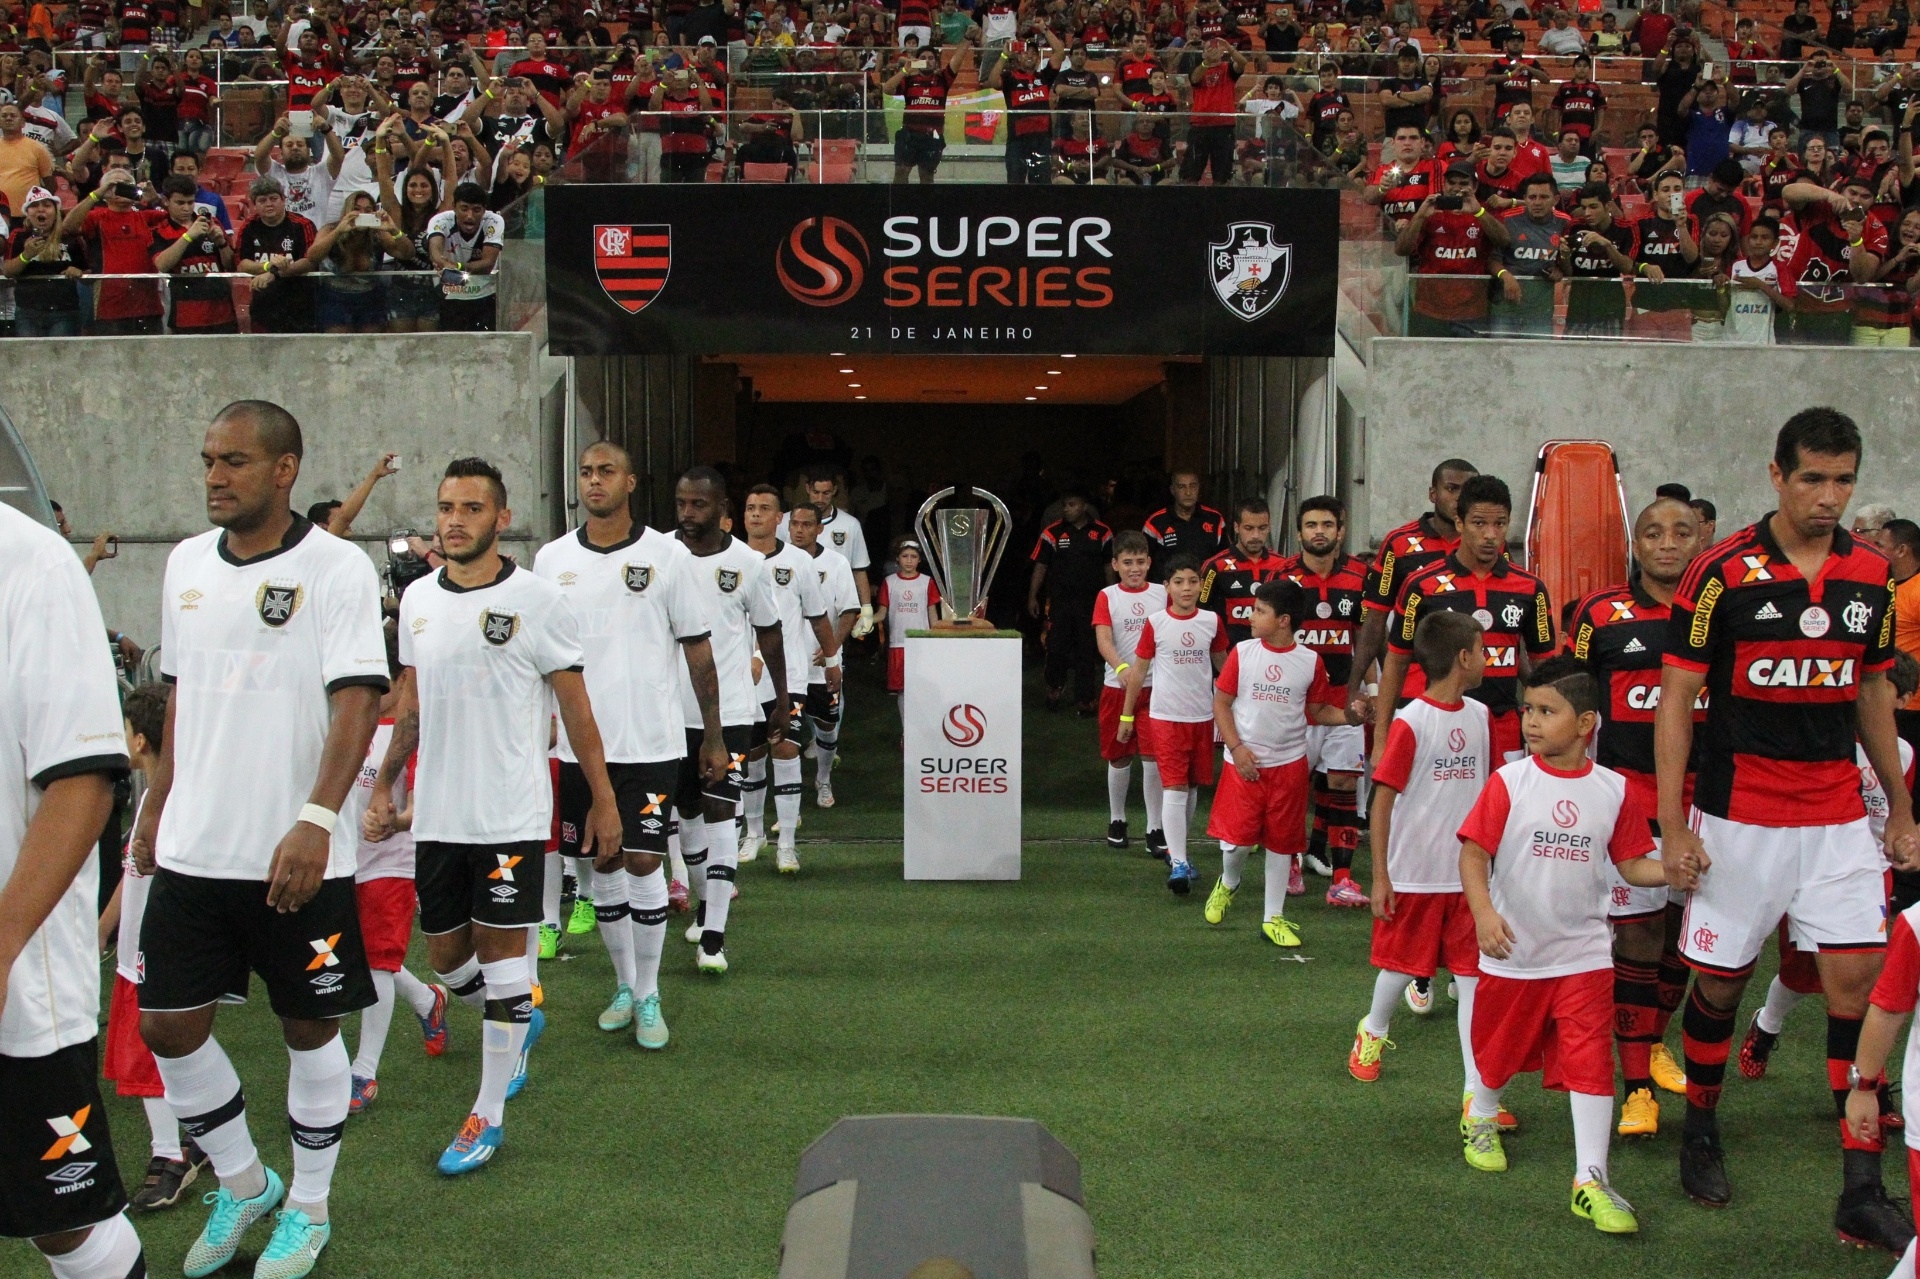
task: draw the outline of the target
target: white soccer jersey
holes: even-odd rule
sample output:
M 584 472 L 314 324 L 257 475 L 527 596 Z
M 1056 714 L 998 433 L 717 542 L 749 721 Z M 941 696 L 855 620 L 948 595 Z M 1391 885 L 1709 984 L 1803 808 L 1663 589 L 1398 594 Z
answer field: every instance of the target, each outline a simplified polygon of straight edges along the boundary
M 1856 743 L 1856 760 L 1860 771 L 1862 796 L 1873 838 L 1877 845 L 1883 841 L 1886 822 L 1891 811 L 1887 792 L 1867 757 L 1864 747 Z M 1914 748 L 1904 737 L 1896 741 L 1903 778 L 1910 790 L 1914 772 Z
M 46 785 L 61 778 L 88 772 L 125 772 L 128 763 L 117 689 L 102 616 L 92 586 L 73 548 L 51 530 L 0 503 L 0 741 L 0 884 L 16 872 L 21 843 Z M 0 1017 L 0 1055 L 35 1058 L 97 1037 L 99 1007 L 98 862 L 90 856 L 44 922 L 26 941 L 9 974 L 4 1015 Z
M 1491 901 L 1514 935 L 1513 947 L 1505 959 L 1480 958 L 1483 973 L 1511 978 L 1544 979 L 1612 968 L 1612 934 L 1607 914 L 1612 881 L 1609 866 L 1651 853 L 1655 847 L 1646 815 L 1632 802 L 1622 775 L 1588 761 L 1573 773 L 1555 769 L 1536 756 L 1527 756 L 1496 769 L 1457 835 L 1462 841 L 1471 839 L 1492 854 Z
M 1262 769 L 1296 762 L 1305 758 L 1308 726 L 1307 713 L 1310 705 L 1338 705 L 1319 654 L 1297 643 L 1278 649 L 1255 637 L 1233 647 L 1214 685 L 1218 690 L 1234 694 L 1233 717 L 1242 743 L 1251 749 L 1257 766 Z
M 846 510 L 832 508 L 823 520 L 819 544 L 840 553 L 847 558 L 851 567 L 857 570 L 866 570 L 870 564 L 863 528 L 858 519 Z M 789 514 L 782 514 L 776 533 L 783 540 L 789 539 Z
M 723 726 L 749 726 L 756 721 L 759 704 L 754 691 L 751 665 L 756 628 L 776 626 L 779 620 L 770 573 L 763 556 L 741 539 L 730 537 L 720 550 L 708 555 L 690 554 L 694 567 L 694 581 L 709 631 L 720 690 L 721 716 Z M 702 723 L 684 658 L 680 663 L 683 713 L 689 726 Z
M 822 592 L 829 624 L 837 627 L 843 615 L 859 612 L 860 603 L 851 568 L 846 558 L 822 543 L 816 543 L 813 563 Z M 810 638 L 806 648 L 809 662 L 806 679 L 807 685 L 825 685 L 825 668 L 810 661 L 815 648 Z
M 767 571 L 771 577 L 775 605 L 780 617 L 786 673 L 785 686 L 791 694 L 805 688 L 810 656 L 816 643 L 810 620 L 826 615 L 827 606 L 819 577 L 808 553 L 781 540 L 773 553 L 764 556 Z M 771 677 L 763 670 L 755 687 L 756 699 L 763 704 L 772 700 L 774 693 Z
M 463 589 L 448 580 L 444 569 L 411 585 L 400 604 L 399 648 L 401 664 L 414 668 L 420 715 L 413 830 L 417 840 L 483 845 L 546 839 L 551 829 L 553 797 L 548 760 L 551 715 L 546 678 L 554 672 L 581 668 L 584 658 L 577 621 L 559 586 L 508 561 L 499 577 L 484 586 Z
M 1461 891 L 1458 833 L 1487 782 L 1490 755 L 1489 714 L 1485 704 L 1470 698 L 1450 706 L 1421 695 L 1395 715 L 1380 764 L 1373 772 L 1372 783 L 1400 793 L 1393 810 L 1387 855 L 1388 877 L 1395 892 L 1440 893 Z
M 888 645 L 892 648 L 904 648 L 909 630 L 926 629 L 930 626 L 934 609 L 940 602 L 939 590 L 932 578 L 924 572 L 909 578 L 897 573 L 883 579 L 875 605 L 887 609 Z
M 214 529 L 178 544 L 169 558 L 163 586 L 160 671 L 174 682 L 173 781 L 159 822 L 157 864 L 176 872 L 210 878 L 266 881 L 276 846 L 297 821 L 317 776 L 331 720 L 329 691 L 358 683 L 385 690 L 389 680 L 377 575 L 365 552 L 297 517 L 279 549 L 241 562 L 228 557 L 225 532 Z M 327 878 L 353 874 L 359 833 L 341 822 L 334 827 Z
M 1212 653 L 1228 651 L 1227 639 L 1218 614 L 1206 610 L 1182 615 L 1163 608 L 1145 618 L 1132 651 L 1135 656 L 1152 660 L 1153 694 L 1149 710 L 1152 718 L 1169 722 L 1191 723 L 1212 722 L 1213 676 Z
M 370 841 L 361 835 L 356 850 L 356 882 L 363 882 L 384 878 L 415 878 L 415 845 L 412 830 L 394 830 L 383 841 Z M 367 755 L 341 808 L 341 820 L 357 832 L 371 804 L 379 772 L 392 740 L 393 720 L 383 719 L 376 728 Z M 403 768 L 391 785 L 391 799 L 396 813 L 405 809 L 408 800 L 411 768 Z
M 429 239 L 437 236 L 443 239 L 443 251 L 451 260 L 464 266 L 470 263 L 486 245 L 504 247 L 505 223 L 500 214 L 493 212 L 483 214 L 481 222 L 471 237 L 460 230 L 455 211 L 445 210 L 435 215 L 429 222 L 427 231 Z M 498 277 L 497 271 L 471 276 L 457 284 L 441 284 L 442 295 L 449 300 L 476 300 L 496 295 Z
M 681 642 L 706 637 L 709 627 L 695 587 L 693 559 L 676 539 L 656 530 L 640 527 L 629 540 L 608 548 L 591 545 L 583 528 L 551 542 L 538 552 L 533 572 L 557 585 L 575 616 L 585 660 L 585 680 L 607 760 L 616 764 L 679 760 L 686 748 L 678 672 L 683 663 Z M 562 724 L 558 734 L 558 758 L 577 762 Z
M 1106 625 L 1112 629 L 1115 652 L 1126 662 L 1137 647 L 1140 635 L 1148 618 L 1166 608 L 1166 591 L 1164 585 L 1148 583 L 1135 591 L 1118 584 L 1105 586 L 1096 598 L 1093 616 L 1094 626 Z M 1123 682 L 1112 664 L 1104 664 L 1104 686 L 1118 689 Z M 1147 685 L 1152 686 L 1152 672 L 1147 676 Z

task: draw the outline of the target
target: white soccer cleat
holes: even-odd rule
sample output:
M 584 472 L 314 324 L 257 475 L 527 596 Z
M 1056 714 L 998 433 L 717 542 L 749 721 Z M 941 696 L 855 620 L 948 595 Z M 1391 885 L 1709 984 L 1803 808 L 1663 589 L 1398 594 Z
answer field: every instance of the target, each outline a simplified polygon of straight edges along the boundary
M 717 977 L 726 974 L 728 967 L 726 956 L 724 950 L 710 954 L 703 950 L 698 954 L 697 965 L 698 971 L 702 974 Z
M 694 922 L 687 927 L 684 936 L 686 941 L 690 944 L 698 944 L 704 931 L 703 925 L 698 922 Z
M 1433 1007 L 1433 996 L 1430 980 L 1424 981 L 1417 979 L 1408 984 L 1404 992 L 1404 1001 L 1409 1010 L 1418 1015 L 1426 1016 L 1431 1014 Z
M 757 858 L 758 853 L 765 843 L 764 835 L 746 834 L 742 836 L 737 857 L 739 865 L 754 862 Z
M 823 809 L 829 809 L 835 806 L 835 797 L 831 783 L 819 783 L 816 789 L 816 806 Z
M 795 850 L 791 847 L 778 847 L 776 851 L 776 868 L 779 874 L 796 874 L 799 869 L 799 864 Z

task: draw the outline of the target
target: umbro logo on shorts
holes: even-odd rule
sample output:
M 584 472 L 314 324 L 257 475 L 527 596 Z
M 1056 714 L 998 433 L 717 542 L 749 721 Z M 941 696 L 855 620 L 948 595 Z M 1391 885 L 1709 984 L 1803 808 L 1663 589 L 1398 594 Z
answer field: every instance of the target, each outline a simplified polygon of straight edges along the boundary
M 306 967 L 309 972 L 337 966 L 340 962 L 334 950 L 342 934 L 337 933 L 324 939 L 314 939 L 308 943 L 315 952 L 315 957 Z
M 95 1184 L 95 1179 L 92 1175 L 98 1166 L 95 1162 L 79 1161 L 66 1164 L 46 1175 L 46 1180 L 56 1183 L 55 1196 L 69 1194 Z
M 495 854 L 498 865 L 488 876 L 489 879 L 500 880 L 510 883 L 514 882 L 514 875 L 513 870 L 524 858 L 519 855 Z
M 1754 620 L 1781 620 L 1783 615 L 1772 601 L 1766 601 L 1754 615 Z
M 55 1141 L 41 1157 L 42 1161 L 50 1161 L 62 1159 L 71 1154 L 81 1154 L 91 1149 L 91 1144 L 82 1131 L 91 1111 L 91 1104 L 68 1116 L 57 1116 L 45 1120 L 56 1136 Z

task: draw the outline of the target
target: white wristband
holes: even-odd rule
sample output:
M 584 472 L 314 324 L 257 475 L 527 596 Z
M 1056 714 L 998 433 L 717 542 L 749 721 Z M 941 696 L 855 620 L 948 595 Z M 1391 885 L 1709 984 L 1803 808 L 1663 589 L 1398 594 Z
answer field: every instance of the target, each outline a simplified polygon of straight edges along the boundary
M 842 665 L 842 656 L 841 652 L 837 651 L 833 654 L 823 659 L 822 665 L 823 669 L 839 669 Z
M 332 834 L 337 826 L 338 814 L 310 801 L 302 806 L 297 821 L 314 825 Z

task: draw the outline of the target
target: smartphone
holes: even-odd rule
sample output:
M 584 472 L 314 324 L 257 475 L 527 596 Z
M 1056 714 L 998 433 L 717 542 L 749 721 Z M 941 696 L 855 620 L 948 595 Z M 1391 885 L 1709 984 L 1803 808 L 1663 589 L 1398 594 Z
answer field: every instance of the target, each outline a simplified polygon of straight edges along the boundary
M 1675 193 L 1671 196 L 1670 203 L 1670 211 L 1676 218 L 1684 211 L 1684 196 L 1680 193 Z
M 362 213 L 355 216 L 354 226 L 359 229 L 378 229 L 381 224 L 379 216 L 375 214 Z
M 118 548 L 118 538 L 110 536 L 106 541 L 104 549 L 102 553 L 102 558 L 107 559 L 117 558 Z
M 388 461 L 388 465 L 390 469 L 396 472 L 402 469 L 403 459 L 403 455 L 397 454 L 393 454 Z
M 196 203 L 194 207 L 195 215 L 211 223 L 217 222 L 217 213 L 213 205 L 202 203 Z
M 1435 198 L 1435 206 L 1437 210 L 1458 211 L 1462 209 L 1464 204 L 1464 197 L 1457 195 L 1440 195 Z
M 116 183 L 109 187 L 109 194 L 131 200 L 137 200 L 139 196 L 139 189 L 136 184 L 122 183 Z

